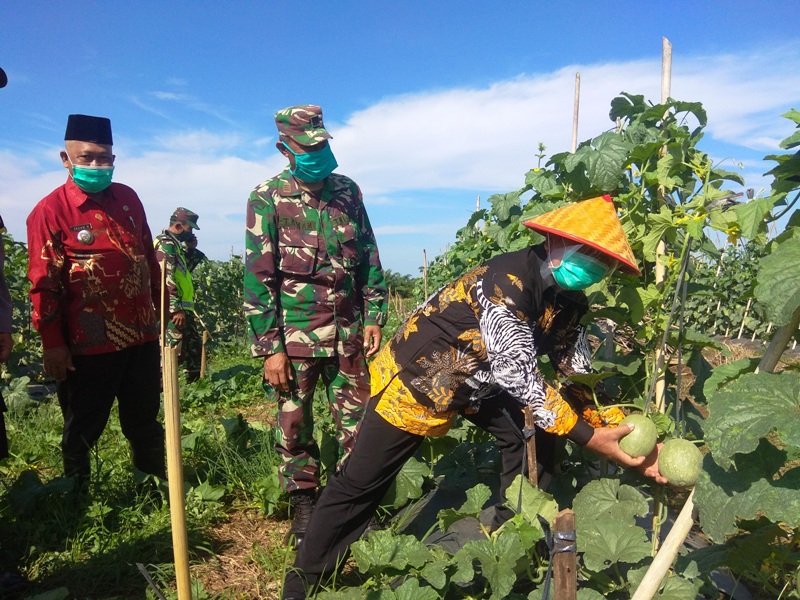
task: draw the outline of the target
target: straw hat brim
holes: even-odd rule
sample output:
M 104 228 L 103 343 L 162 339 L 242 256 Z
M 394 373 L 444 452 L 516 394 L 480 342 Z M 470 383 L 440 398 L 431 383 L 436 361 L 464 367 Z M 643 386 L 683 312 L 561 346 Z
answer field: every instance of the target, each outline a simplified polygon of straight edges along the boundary
M 619 220 L 611 197 L 607 195 L 570 204 L 542 214 L 524 223 L 527 226 L 541 233 L 555 235 L 574 242 L 588 246 L 617 261 L 621 270 L 634 275 L 641 275 L 629 243 Z

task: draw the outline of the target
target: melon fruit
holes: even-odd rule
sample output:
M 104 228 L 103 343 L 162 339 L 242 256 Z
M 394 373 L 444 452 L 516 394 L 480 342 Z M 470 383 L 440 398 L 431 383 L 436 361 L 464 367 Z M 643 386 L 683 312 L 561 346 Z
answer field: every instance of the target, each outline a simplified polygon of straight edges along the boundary
M 687 440 L 679 438 L 674 438 L 669 440 L 663 445 L 658 458 L 659 471 L 668 481 L 671 485 L 681 487 L 690 487 L 695 484 L 700 474 L 702 462 L 702 454 L 695 444 Z
M 637 413 L 626 416 L 621 422 L 620 427 L 631 423 L 636 426 L 632 431 L 619 440 L 619 447 L 630 456 L 634 458 L 649 455 L 655 446 L 657 441 L 657 430 L 655 425 L 652 420 L 642 414 Z

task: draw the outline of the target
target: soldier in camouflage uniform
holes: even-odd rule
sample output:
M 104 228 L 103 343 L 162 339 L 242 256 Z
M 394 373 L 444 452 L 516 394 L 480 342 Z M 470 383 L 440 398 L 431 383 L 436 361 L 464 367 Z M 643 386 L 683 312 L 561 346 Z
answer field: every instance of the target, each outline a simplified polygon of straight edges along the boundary
M 312 405 L 316 384 L 321 376 L 337 429 L 341 463 L 353 447 L 356 429 L 370 394 L 366 358 L 378 352 L 387 312 L 386 288 L 375 240 L 358 185 L 349 178 L 332 172 L 337 165 L 329 146 L 329 134 L 323 125 L 321 108 L 312 104 L 285 108 L 274 115 L 280 137 L 276 148 L 289 160 L 289 166 L 280 174 L 262 183 L 251 193 L 247 206 L 245 289 L 245 311 L 252 341 L 251 354 L 265 358 L 264 371 L 265 387 L 277 394 L 279 438 L 275 447 L 284 460 L 280 470 L 281 485 L 289 494 L 295 514 L 290 534 L 300 543 L 315 500 L 319 479 L 319 450 L 313 438 Z
M 165 260 L 166 280 L 166 295 L 164 311 L 170 316 L 165 329 L 165 345 L 179 348 L 179 360 L 190 382 L 199 379 L 201 356 L 201 341 L 196 322 L 194 302 L 194 288 L 184 245 L 192 236 L 192 229 L 200 229 L 197 225 L 198 214 L 179 206 L 170 218 L 170 226 L 155 238 L 156 257 L 159 262 Z

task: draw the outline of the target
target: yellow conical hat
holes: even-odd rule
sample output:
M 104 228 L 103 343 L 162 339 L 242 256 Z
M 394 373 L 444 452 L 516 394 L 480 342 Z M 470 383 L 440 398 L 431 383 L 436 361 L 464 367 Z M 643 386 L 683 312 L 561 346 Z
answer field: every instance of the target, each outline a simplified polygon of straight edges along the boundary
M 641 274 L 626 236 L 619 221 L 612 199 L 609 194 L 575 203 L 545 213 L 523 223 L 527 226 L 541 233 L 550 233 L 591 247 L 617 260 L 621 269 L 636 275 Z

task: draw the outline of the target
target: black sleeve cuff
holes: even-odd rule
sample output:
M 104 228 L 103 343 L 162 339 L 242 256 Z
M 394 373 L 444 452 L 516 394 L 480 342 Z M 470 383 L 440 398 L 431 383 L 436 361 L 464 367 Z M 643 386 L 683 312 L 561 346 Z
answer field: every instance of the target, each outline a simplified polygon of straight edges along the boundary
M 585 446 L 593 435 L 594 429 L 587 423 L 581 419 L 579 419 L 573 429 L 567 433 L 567 438 L 581 446 Z

